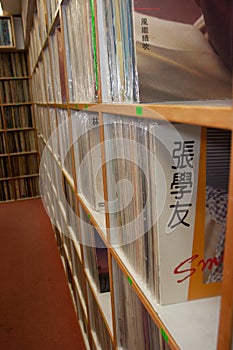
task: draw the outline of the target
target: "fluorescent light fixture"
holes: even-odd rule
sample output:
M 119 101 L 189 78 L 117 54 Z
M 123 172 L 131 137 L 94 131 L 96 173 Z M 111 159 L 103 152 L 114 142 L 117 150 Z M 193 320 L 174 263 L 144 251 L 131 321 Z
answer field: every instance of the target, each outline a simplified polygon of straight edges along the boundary
M 1 17 L 3 14 L 2 5 L 0 0 L 0 13 Z

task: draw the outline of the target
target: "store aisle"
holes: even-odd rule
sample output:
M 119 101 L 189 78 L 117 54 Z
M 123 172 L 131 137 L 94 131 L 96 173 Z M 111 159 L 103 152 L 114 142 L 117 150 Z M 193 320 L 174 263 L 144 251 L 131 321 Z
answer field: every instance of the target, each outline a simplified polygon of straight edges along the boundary
M 59 255 L 54 235 L 40 198 L 0 204 L 0 350 L 71 350 L 76 349 L 81 350 L 85 348 L 76 318 L 64 271 Z

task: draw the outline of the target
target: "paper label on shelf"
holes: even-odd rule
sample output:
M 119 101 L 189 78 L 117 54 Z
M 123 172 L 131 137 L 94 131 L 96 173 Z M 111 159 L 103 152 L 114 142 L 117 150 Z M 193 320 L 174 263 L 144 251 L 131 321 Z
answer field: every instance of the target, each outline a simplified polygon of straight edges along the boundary
M 167 344 L 169 339 L 166 333 L 163 328 L 161 328 L 161 332 L 162 336 L 164 339 Z

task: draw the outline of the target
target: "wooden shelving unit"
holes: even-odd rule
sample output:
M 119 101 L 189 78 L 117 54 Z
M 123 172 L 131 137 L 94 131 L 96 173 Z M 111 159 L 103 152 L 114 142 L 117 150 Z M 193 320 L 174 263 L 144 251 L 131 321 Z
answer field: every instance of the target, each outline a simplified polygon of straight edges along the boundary
M 1 188 L 0 195 L 0 201 L 20 199 L 39 196 L 38 167 L 38 154 L 33 112 L 30 91 L 30 77 L 28 73 L 27 55 L 26 52 L 7 52 L 5 51 L 0 53 L 1 65 L 0 91 L 1 93 L 0 103 L 1 113 L 0 134 L 1 140 L 1 149 L 0 153 L 1 169 L 0 184 Z
M 71 86 L 79 77 L 70 78 L 76 71 L 69 72 L 70 67 L 74 67 L 77 62 L 72 61 L 73 47 L 68 45 L 69 23 L 66 18 L 75 4 L 75 0 L 49 1 L 36 0 L 30 35 L 29 54 L 34 113 L 36 121 L 41 162 L 40 173 L 44 191 L 42 195 L 54 228 L 58 245 L 67 275 L 82 332 L 88 349 L 142 349 L 139 336 L 152 337 L 153 348 L 167 349 L 232 349 L 233 309 L 232 289 L 233 273 L 233 264 L 231 251 L 233 218 L 233 165 L 232 158 L 233 152 L 231 148 L 231 166 L 229 174 L 228 210 L 222 290 L 221 296 L 164 306 L 156 304 L 155 297 L 126 258 L 120 249 L 115 248 L 110 242 L 111 222 L 108 214 L 96 206 L 95 187 L 91 190 L 91 169 L 87 167 L 86 178 L 79 180 L 78 171 L 93 139 L 84 132 L 84 140 L 74 141 L 80 130 L 85 131 L 85 127 L 99 127 L 94 136 L 102 144 L 105 140 L 103 121 L 107 114 L 122 117 L 130 117 L 142 120 L 165 120 L 172 123 L 180 123 L 233 131 L 233 111 L 231 103 L 223 104 L 217 101 L 213 104 L 204 103 L 156 104 L 138 104 L 102 103 L 100 84 L 96 84 L 85 102 L 75 96 L 79 86 Z M 93 274 L 98 274 L 98 266 L 90 270 L 89 259 L 97 259 L 97 251 L 94 243 L 89 249 L 89 258 L 85 252 L 85 238 L 93 227 L 108 251 L 109 293 L 99 293 Z M 103 195 L 106 201 L 108 196 L 106 164 L 102 170 Z M 106 157 L 106 150 L 103 144 L 98 151 L 104 165 Z M 83 159 L 79 159 L 79 142 L 83 151 Z M 57 136 L 51 140 L 51 135 L 58 129 Z M 97 20 L 92 12 L 97 33 Z M 95 9 L 95 4 L 91 1 L 91 10 Z M 78 31 L 76 31 L 77 45 L 79 45 Z M 144 349 L 152 348 L 144 344 Z M 117 299 L 123 295 L 125 300 Z M 96 51 L 98 58 L 98 45 Z M 1 111 L 6 107 L 2 105 Z

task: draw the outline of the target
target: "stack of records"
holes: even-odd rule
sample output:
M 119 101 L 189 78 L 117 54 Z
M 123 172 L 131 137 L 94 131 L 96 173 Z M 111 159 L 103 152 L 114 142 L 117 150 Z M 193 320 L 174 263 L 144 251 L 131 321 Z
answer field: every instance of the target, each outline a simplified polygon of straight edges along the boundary
M 75 163 L 76 168 L 77 186 L 79 193 L 83 195 L 92 209 L 99 211 L 104 211 L 105 208 L 104 203 L 102 168 L 102 160 L 101 155 L 99 123 L 97 113 L 81 112 L 73 111 L 71 118 L 72 120 L 72 127 L 74 151 Z
M 175 7 L 172 0 L 161 1 L 157 0 L 133 0 L 129 1 L 121 0 L 110 0 L 105 2 L 97 0 L 97 8 L 99 27 L 99 40 L 101 68 L 102 92 L 103 102 L 132 102 L 137 101 L 144 102 L 227 99 L 231 99 L 232 81 L 232 50 L 231 46 L 232 38 L 230 1 L 225 1 L 222 5 L 221 10 L 224 15 L 218 16 L 219 8 L 214 4 L 212 9 L 201 5 L 201 9 L 194 1 L 186 2 L 178 0 Z M 218 24 L 222 31 L 216 30 Z
M 69 88 L 69 98 L 71 102 L 93 102 L 97 101 L 98 78 L 96 54 L 95 24 L 94 15 L 94 9 L 93 0 L 87 1 L 76 0 L 74 1 L 68 1 L 67 5 L 63 6 L 63 14 L 66 56 Z
M 162 305 L 220 294 L 226 218 L 227 198 L 226 191 L 219 182 L 214 181 L 213 172 L 223 179 L 226 187 L 229 167 L 230 138 L 228 134 L 222 136 L 224 143 L 218 147 L 219 143 L 213 133 L 208 129 L 207 138 L 205 128 L 191 125 L 179 124 L 171 124 L 165 121 L 157 121 L 105 115 L 106 161 L 108 197 L 108 206 L 110 221 L 110 236 L 111 244 L 115 247 L 122 258 L 127 260 L 134 272 Z M 215 242 L 210 248 L 209 241 Z M 202 200 L 206 193 L 206 201 Z

